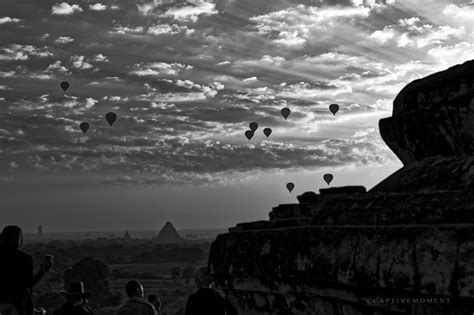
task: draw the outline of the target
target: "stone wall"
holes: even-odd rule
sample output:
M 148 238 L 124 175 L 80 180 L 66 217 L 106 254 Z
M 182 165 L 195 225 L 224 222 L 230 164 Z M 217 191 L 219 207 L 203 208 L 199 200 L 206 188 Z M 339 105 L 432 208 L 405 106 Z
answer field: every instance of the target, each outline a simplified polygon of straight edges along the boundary
M 269 213 L 269 220 L 237 224 L 225 234 L 220 235 L 212 245 L 209 260 L 209 266 L 218 287 L 224 290 L 240 314 L 467 314 L 474 314 L 474 133 L 474 93 L 472 81 L 474 77 L 474 60 L 407 85 L 395 99 L 393 117 L 380 120 L 380 129 L 383 139 L 404 163 L 404 167 L 396 172 L 367 192 L 363 187 L 343 187 L 321 190 L 319 194 L 308 192 L 298 197 L 299 203 L 279 205 Z

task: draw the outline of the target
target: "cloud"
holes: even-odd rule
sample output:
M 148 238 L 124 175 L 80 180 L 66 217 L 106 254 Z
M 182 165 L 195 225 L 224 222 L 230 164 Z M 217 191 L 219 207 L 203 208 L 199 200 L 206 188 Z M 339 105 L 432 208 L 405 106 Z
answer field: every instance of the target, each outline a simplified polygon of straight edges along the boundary
M 466 33 L 465 28 L 463 27 L 455 28 L 448 25 L 436 26 L 429 24 L 423 24 L 419 17 L 413 17 L 408 19 L 399 19 L 396 25 L 385 26 L 383 30 L 377 30 L 370 35 L 370 39 L 374 40 L 377 44 L 384 45 L 396 46 L 404 48 L 406 47 L 415 48 L 423 48 L 427 46 L 441 44 L 451 38 L 462 38 Z
M 45 73 L 52 74 L 60 74 L 71 75 L 70 71 L 64 66 L 63 66 L 61 61 L 59 60 L 58 60 L 54 63 L 49 65 L 45 71 Z
M 99 3 L 94 3 L 96 4 L 89 5 L 89 9 L 95 11 L 103 11 L 107 9 L 107 6 L 103 4 Z
M 21 19 L 15 18 L 5 17 L 1 17 L 0 20 L 0 25 L 3 24 L 7 24 L 11 23 L 12 24 L 14 23 L 18 23 L 22 21 Z
M 304 1 L 305 5 L 283 0 L 253 2 L 248 0 L 218 2 L 186 1 L 179 5 L 172 1 L 150 0 L 120 4 L 121 9 L 112 11 L 112 2 L 86 1 L 81 4 L 52 3 L 66 15 L 85 10 L 79 22 L 53 16 L 54 28 L 44 29 L 45 12 L 37 1 L 24 11 L 14 3 L 10 16 L 28 17 L 28 28 L 5 26 L 0 35 L 4 43 L 0 50 L 2 69 L 0 76 L 6 80 L 2 105 L 9 115 L 2 121 L 0 147 L 9 149 L 1 152 L 0 173 L 14 160 L 19 164 L 16 171 L 34 176 L 36 172 L 93 174 L 114 181 L 132 183 L 226 183 L 242 172 L 304 169 L 350 165 L 382 165 L 393 162 L 393 155 L 379 138 L 377 120 L 390 114 L 393 97 L 410 81 L 474 57 L 471 29 L 465 12 L 471 10 L 459 3 L 438 5 L 437 13 L 419 12 L 417 5 L 406 7 L 398 3 L 366 0 Z M 260 129 L 249 144 L 243 134 L 250 121 L 257 121 L 262 128 L 269 126 L 274 130 L 267 140 Z M 102 118 L 106 111 L 115 111 L 120 117 L 112 129 Z M 82 120 L 94 127 L 85 135 L 77 128 Z M 279 113 L 282 107 L 291 107 L 292 115 L 285 121 Z M 65 94 L 57 85 L 62 80 L 70 80 L 71 87 Z M 335 117 L 327 109 L 332 102 L 342 107 Z M 90 12 L 98 4 L 97 8 L 108 7 L 107 15 Z M 21 36 L 21 45 L 10 41 Z
M 435 69 L 431 68 L 430 71 L 441 70 L 452 65 L 462 63 L 466 61 L 474 59 L 474 42 L 460 42 L 453 45 L 433 47 L 427 51 L 428 56 L 432 58 L 436 65 Z
M 208 16 L 218 14 L 218 12 L 215 8 L 216 5 L 214 3 L 205 1 L 200 1 L 186 6 L 174 7 L 167 10 L 164 15 L 167 16 L 171 16 L 175 19 L 181 21 L 189 21 L 196 22 L 201 15 Z
M 65 36 L 61 36 L 57 38 L 54 42 L 58 44 L 65 44 L 73 42 L 74 40 L 73 38 Z
M 138 76 L 175 76 L 179 73 L 183 71 L 192 69 L 193 66 L 176 63 L 155 62 L 153 63 L 140 63 L 134 65 L 134 70 L 130 71 L 130 74 Z
M 158 0 L 153 0 L 153 2 L 151 3 L 145 3 L 141 5 L 137 4 L 138 11 L 144 15 L 150 14 L 148 13 L 154 10 L 154 9 L 162 3 L 162 1 Z
M 120 26 L 115 26 L 113 29 L 113 33 L 122 34 L 128 34 L 133 33 L 131 34 L 136 34 L 144 32 L 145 28 L 141 26 L 132 27 Z
M 275 43 L 280 44 L 287 47 L 300 48 L 304 47 L 313 31 L 325 31 L 341 21 L 359 18 L 365 18 L 369 16 L 371 9 L 365 6 L 351 7 L 319 7 L 306 6 L 301 4 L 297 6 L 259 16 L 253 17 L 249 20 L 256 23 L 255 27 L 259 34 L 272 37 Z
M 93 67 L 84 56 L 78 56 L 76 55 L 71 57 L 72 67 L 76 69 L 83 70 L 92 69 Z
M 471 2 L 465 4 L 461 6 L 459 6 L 453 3 L 448 4 L 444 9 L 443 8 L 442 14 L 448 16 L 454 20 L 454 21 L 458 21 L 460 20 L 463 22 L 470 23 L 472 26 L 472 18 L 474 14 L 474 4 Z
M 7 78 L 15 76 L 15 71 L 0 71 L 0 77 L 5 78 Z
M 92 60 L 96 62 L 107 62 L 109 61 L 107 57 L 104 55 L 102 54 L 98 54 L 94 56 Z
M 36 57 L 43 58 L 52 56 L 52 53 L 47 50 L 49 48 L 45 47 L 40 48 L 32 45 L 25 45 L 14 44 L 2 49 L 2 53 L 0 55 L 0 60 L 9 61 L 26 61 L 32 57 Z
M 75 4 L 71 5 L 65 2 L 64 2 L 60 4 L 56 4 L 52 6 L 52 14 L 57 15 L 68 15 L 72 14 L 76 12 L 81 12 L 83 11 L 81 7 L 79 5 Z
M 180 33 L 188 30 L 189 29 L 185 26 L 180 26 L 176 24 L 168 25 L 170 24 L 161 24 L 153 26 L 152 26 L 148 28 L 147 33 L 150 34 L 156 35 L 167 34 L 171 35 Z
M 348 84 L 343 85 L 335 84 L 320 84 L 318 83 L 314 84 L 307 82 L 300 82 L 300 83 L 288 85 L 284 87 L 277 95 L 286 98 L 306 100 L 314 100 L 319 98 L 323 98 L 327 99 L 334 98 L 341 94 L 347 94 L 352 92 L 352 88 Z
M 87 109 L 93 108 L 92 107 L 99 101 L 92 98 L 86 98 L 85 107 Z

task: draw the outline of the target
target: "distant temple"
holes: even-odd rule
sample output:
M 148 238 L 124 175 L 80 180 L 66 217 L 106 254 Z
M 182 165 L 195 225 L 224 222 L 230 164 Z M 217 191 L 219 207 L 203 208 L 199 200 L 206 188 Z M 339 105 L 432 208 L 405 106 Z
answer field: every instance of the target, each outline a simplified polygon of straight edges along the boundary
M 128 230 L 127 229 L 123 237 L 125 240 L 131 240 L 132 238 Z
M 43 229 L 41 223 L 38 227 L 37 232 L 38 236 L 41 236 L 39 237 L 43 236 Z
M 153 240 L 154 242 L 164 244 L 172 244 L 181 243 L 185 241 L 179 234 L 171 222 L 168 221 L 162 228 L 159 233 Z

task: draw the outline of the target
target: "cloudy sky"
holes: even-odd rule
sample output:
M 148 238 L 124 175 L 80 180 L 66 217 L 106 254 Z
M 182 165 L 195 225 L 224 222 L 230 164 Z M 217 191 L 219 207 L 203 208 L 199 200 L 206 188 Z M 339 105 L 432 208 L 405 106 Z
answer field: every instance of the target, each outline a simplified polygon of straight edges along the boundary
M 0 222 L 21 225 L 28 231 L 42 223 L 46 231 L 69 231 L 133 229 L 156 229 L 169 219 L 179 228 L 225 228 L 244 221 L 266 219 L 273 205 L 296 202 L 296 195 L 327 186 L 321 177 L 326 173 L 334 174 L 333 186 L 362 184 L 370 188 L 402 165 L 378 136 L 378 119 L 391 115 L 391 102 L 399 90 L 412 80 L 474 58 L 473 24 L 474 2 L 451 0 L 197 0 L 183 1 L 161 0 L 146 1 L 118 0 L 97 1 L 79 0 L 1 0 L 0 8 Z M 260 125 L 250 143 L 243 134 L 253 120 Z M 103 117 L 111 110 L 119 117 L 111 128 Z M 282 107 L 289 107 L 293 113 L 285 121 L 280 113 Z M 335 117 L 327 109 L 333 102 L 341 106 Z M 90 128 L 84 135 L 79 128 L 80 122 L 89 122 Z M 286 182 L 295 182 L 295 190 L 290 194 L 285 188 Z M 70 87 L 65 93 L 59 86 L 60 81 L 69 81 Z M 273 129 L 268 140 L 262 131 L 266 126 Z

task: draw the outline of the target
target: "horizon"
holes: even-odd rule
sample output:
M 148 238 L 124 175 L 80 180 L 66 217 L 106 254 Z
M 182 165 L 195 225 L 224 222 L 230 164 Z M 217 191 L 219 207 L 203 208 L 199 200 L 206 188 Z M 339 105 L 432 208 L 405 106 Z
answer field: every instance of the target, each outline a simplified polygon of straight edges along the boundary
M 161 228 L 157 228 L 159 229 L 151 230 L 147 229 L 143 230 L 132 230 L 128 229 L 122 230 L 89 230 L 67 231 L 63 231 L 49 230 L 43 231 L 43 235 L 51 234 L 55 233 L 59 234 L 76 233 L 125 233 L 127 230 L 131 235 L 135 232 L 159 232 Z M 198 229 L 188 228 L 180 229 L 182 228 L 177 228 L 173 225 L 178 232 L 201 231 L 214 231 L 227 230 L 228 227 L 219 228 L 205 229 Z M 23 233 L 27 235 L 38 235 L 37 231 L 27 231 L 23 230 Z

